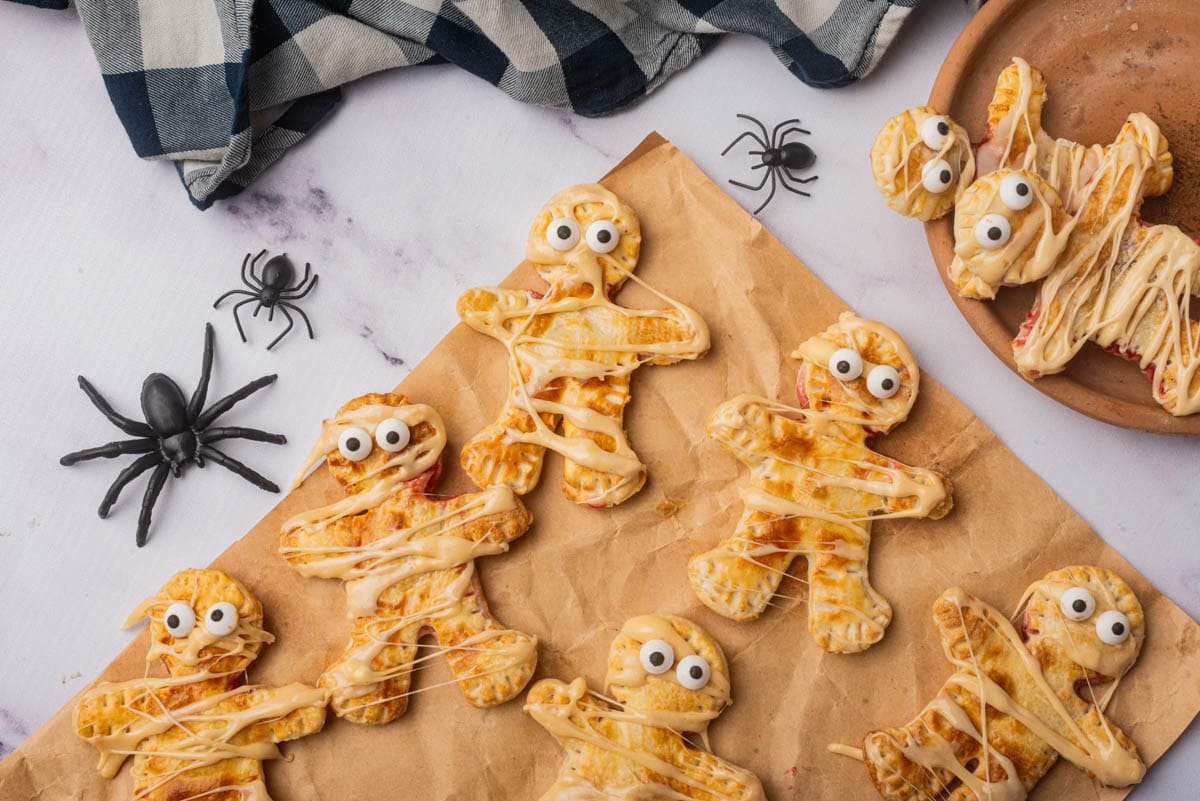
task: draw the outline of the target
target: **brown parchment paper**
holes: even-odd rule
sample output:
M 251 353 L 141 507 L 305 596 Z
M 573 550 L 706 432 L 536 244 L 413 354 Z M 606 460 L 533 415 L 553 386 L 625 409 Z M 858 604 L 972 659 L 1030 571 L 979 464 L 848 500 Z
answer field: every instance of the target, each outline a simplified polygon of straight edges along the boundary
M 734 704 L 711 727 L 714 752 L 759 774 L 771 799 L 866 799 L 876 797 L 861 763 L 825 752 L 830 741 L 857 744 L 871 727 L 908 722 L 951 674 L 931 622 L 931 603 L 955 583 L 1009 612 L 1029 583 L 1061 565 L 1091 563 L 1113 568 L 1132 584 L 1147 613 L 1147 645 L 1108 709 L 1150 763 L 1159 758 L 1200 710 L 1200 627 L 1138 574 L 958 401 L 926 375 L 911 419 L 877 444 L 888 455 L 949 474 L 955 486 L 955 510 L 944 521 L 883 521 L 876 524 L 871 559 L 873 582 L 896 608 L 886 639 L 862 655 L 826 655 L 807 634 L 804 583 L 786 581 L 778 605 L 757 622 L 737 624 L 713 614 L 696 601 L 686 580 L 686 559 L 731 533 L 747 471 L 704 434 L 709 410 L 738 392 L 750 391 L 792 402 L 795 365 L 787 355 L 801 340 L 826 327 L 846 306 L 676 148 L 654 135 L 603 181 L 640 212 L 645 243 L 638 276 L 702 312 L 712 329 L 713 351 L 704 361 L 638 370 L 627 420 L 632 442 L 649 469 L 649 483 L 636 497 L 612 511 L 581 508 L 561 498 L 559 457 L 549 454 L 540 486 L 527 498 L 535 525 L 507 554 L 479 561 L 484 588 L 500 621 L 541 638 L 538 678 L 584 676 L 599 690 L 611 638 L 629 616 L 650 612 L 680 613 L 699 622 L 722 643 L 731 662 Z M 359 727 L 331 717 L 323 733 L 283 746 L 291 760 L 268 763 L 268 783 L 275 799 L 537 799 L 552 782 L 563 756 L 556 742 L 522 711 L 520 699 L 493 710 L 474 710 L 451 684 L 415 695 L 406 716 L 385 727 Z M 280 523 L 294 513 L 342 496 L 321 467 L 213 564 L 247 583 L 266 606 L 266 625 L 278 638 L 251 669 L 251 680 L 272 685 L 314 680 L 344 645 L 348 630 L 341 582 L 300 578 L 275 552 Z M 501 345 L 460 325 L 399 386 L 407 396 L 440 409 L 450 432 L 441 492 L 473 489 L 457 465 L 460 445 L 494 416 L 508 387 Z M 95 771 L 96 752 L 73 734 L 71 703 L 0 764 L 0 799 L 130 799 L 130 768 L 108 782 Z M 1124 791 L 1103 790 L 1072 765 L 1060 763 L 1034 791 L 1034 799 L 1119 799 Z M 99 677 L 115 681 L 141 675 L 148 642 L 143 631 Z M 617 298 L 625 306 L 657 306 L 661 303 L 631 281 Z M 445 664 L 437 661 L 414 677 L 418 689 L 451 680 Z M 539 287 L 534 270 L 522 264 L 504 285 Z M 344 397 L 387 388 L 347 386 Z

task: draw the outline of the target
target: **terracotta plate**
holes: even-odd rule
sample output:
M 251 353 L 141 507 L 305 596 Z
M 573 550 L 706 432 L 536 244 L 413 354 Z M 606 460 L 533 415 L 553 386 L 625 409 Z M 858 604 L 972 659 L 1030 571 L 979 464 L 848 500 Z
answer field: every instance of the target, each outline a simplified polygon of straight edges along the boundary
M 1128 113 L 1143 110 L 1159 123 L 1170 141 L 1176 167 L 1173 188 L 1164 196 L 1146 201 L 1141 215 L 1151 222 L 1177 224 L 1193 236 L 1200 234 L 1200 80 L 1196 79 L 1200 55 L 1200 3 L 1195 0 L 991 0 L 966 28 L 949 53 L 931 92 L 929 104 L 963 124 L 975 142 L 983 138 L 987 108 L 998 74 L 1017 55 L 1043 71 L 1049 87 L 1042 120 L 1048 133 L 1087 143 L 1111 143 Z M 1032 386 L 1075 410 L 1116 425 L 1164 433 L 1200 435 L 1200 414 L 1176 419 L 1152 400 L 1149 382 L 1136 366 L 1089 343 L 1064 373 L 1038 379 Z M 962 299 L 947 281 L 945 271 L 953 256 L 952 215 L 926 225 L 928 242 L 948 291 L 971 326 L 998 357 L 1015 370 L 1010 343 L 1034 300 L 1035 286 L 1004 289 L 993 302 Z

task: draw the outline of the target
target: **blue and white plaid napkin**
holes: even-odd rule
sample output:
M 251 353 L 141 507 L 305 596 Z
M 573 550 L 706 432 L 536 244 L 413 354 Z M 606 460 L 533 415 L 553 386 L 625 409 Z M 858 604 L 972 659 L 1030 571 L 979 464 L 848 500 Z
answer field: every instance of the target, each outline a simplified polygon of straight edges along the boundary
M 586 116 L 606 114 L 638 100 L 701 54 L 724 32 L 746 33 L 766 41 L 783 64 L 806 84 L 824 88 L 843 86 L 871 72 L 917 0 L 455 0 L 76 0 L 75 4 L 97 56 L 109 95 L 139 157 L 174 160 L 192 201 L 201 209 L 239 192 L 306 135 L 337 105 L 342 85 L 373 72 L 403 66 L 451 62 L 484 79 L 520 101 L 565 109 Z M 44 7 L 65 8 L 68 0 L 17 0 Z

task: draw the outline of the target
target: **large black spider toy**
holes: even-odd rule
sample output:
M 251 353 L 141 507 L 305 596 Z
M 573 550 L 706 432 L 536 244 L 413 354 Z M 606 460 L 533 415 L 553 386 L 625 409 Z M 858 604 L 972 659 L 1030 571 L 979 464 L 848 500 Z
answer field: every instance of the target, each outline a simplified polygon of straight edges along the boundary
M 755 118 L 745 114 L 737 114 L 738 117 L 754 123 L 761 132 L 761 136 L 753 130 L 745 131 L 733 140 L 721 153 L 723 157 L 739 142 L 746 137 L 753 139 L 761 149 L 748 151 L 748 155 L 759 156 L 759 163 L 752 166 L 753 170 L 766 169 L 763 179 L 756 186 L 730 179 L 732 185 L 758 192 L 770 181 L 770 190 L 766 200 L 752 213 L 756 215 L 770 203 L 775 194 L 777 185 L 781 185 L 790 192 L 807 197 L 812 195 L 789 183 L 807 184 L 818 179 L 818 175 L 800 179 L 791 171 L 807 169 L 815 163 L 816 155 L 806 143 L 796 141 L 786 142 L 786 137 L 793 133 L 811 134 L 811 132 L 799 126 L 799 119 L 789 119 L 777 125 L 769 134 L 763 123 Z
M 121 470 L 99 505 L 98 516 L 105 519 L 124 487 L 147 470 L 153 470 L 144 494 L 136 534 L 138 548 L 146 543 L 151 522 L 152 510 L 169 475 L 179 478 L 184 466 L 191 463 L 203 468 L 209 459 L 267 491 L 279 493 L 278 486 L 250 468 L 214 447 L 215 441 L 236 438 L 280 444 L 287 442 L 285 436 L 243 427 L 212 427 L 212 423 L 242 400 L 276 380 L 276 375 L 263 376 L 205 408 L 214 351 L 214 331 L 210 323 L 206 328 L 201 376 L 190 400 L 186 400 L 180 387 L 173 379 L 161 373 L 152 373 L 143 382 L 140 399 L 145 423 L 120 415 L 82 375 L 78 377 L 80 388 L 111 423 L 133 438 L 71 453 L 61 458 L 60 463 L 67 466 L 95 458 L 111 458 L 125 454 L 144 454 Z
M 248 252 L 243 261 L 241 275 L 242 282 L 249 289 L 234 289 L 221 295 L 213 304 L 214 309 L 229 296 L 249 296 L 233 306 L 233 316 L 243 343 L 247 341 L 238 313 L 239 308 L 247 304 L 257 302 L 251 317 L 256 317 L 262 308 L 268 308 L 268 322 L 272 322 L 276 308 L 287 320 L 289 325 L 266 348 L 270 350 L 289 333 L 294 325 L 289 309 L 299 314 L 307 327 L 310 339 L 314 338 L 312 326 L 306 314 L 293 302 L 305 297 L 316 286 L 319 276 L 312 274 L 310 263 L 306 263 L 304 277 L 293 285 L 297 272 L 285 253 L 272 257 L 263 265 L 261 278 L 254 272 L 258 260 L 268 251 L 264 249 L 252 258 Z

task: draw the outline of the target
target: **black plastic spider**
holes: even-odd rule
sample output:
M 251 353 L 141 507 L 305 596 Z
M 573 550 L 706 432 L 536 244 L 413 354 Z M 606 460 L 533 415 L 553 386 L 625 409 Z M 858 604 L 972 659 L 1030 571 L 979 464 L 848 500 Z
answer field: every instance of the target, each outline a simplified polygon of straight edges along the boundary
M 211 443 L 224 439 L 237 438 L 281 444 L 287 442 L 284 436 L 244 427 L 210 427 L 213 422 L 240 401 L 276 380 L 276 374 L 261 377 L 204 409 L 213 359 L 214 329 L 207 324 L 201 375 L 190 400 L 185 401 L 182 390 L 176 382 L 162 373 L 153 373 L 144 380 L 140 397 L 145 423 L 121 416 L 82 375 L 78 377 L 79 385 L 94 405 L 119 429 L 135 437 L 72 453 L 61 458 L 60 463 L 67 466 L 90 459 L 115 457 L 124 454 L 144 454 L 122 470 L 108 490 L 98 509 L 98 516 L 105 519 L 124 487 L 144 472 L 154 467 L 143 498 L 136 536 L 137 546 L 142 547 L 147 540 L 152 511 L 169 473 L 178 479 L 185 464 L 193 463 L 202 468 L 207 458 L 265 490 L 278 493 L 278 486 L 240 462 L 217 449 Z
M 777 183 L 789 191 L 807 197 L 812 195 L 789 184 L 789 180 L 803 185 L 817 180 L 818 176 L 798 178 L 790 171 L 805 169 L 813 165 L 817 157 L 808 145 L 801 142 L 784 142 L 789 133 L 798 132 L 808 135 L 812 132 L 798 126 L 799 119 L 788 119 L 776 126 L 769 135 L 762 122 L 746 114 L 736 115 L 757 125 L 761 132 L 761 137 L 753 131 L 746 131 L 741 134 L 722 151 L 721 156 L 726 155 L 732 147 L 748 135 L 763 149 L 748 151 L 748 155 L 760 155 L 760 162 L 751 169 L 767 168 L 767 173 L 757 186 L 730 179 L 732 185 L 756 191 L 761 190 L 769 180 L 772 186 L 766 200 L 752 213 L 756 215 L 770 203 L 776 191 Z M 788 125 L 794 126 L 782 131 Z
M 243 261 L 241 276 L 243 283 L 251 291 L 235 289 L 225 293 L 214 302 L 213 307 L 217 308 L 222 301 L 233 295 L 244 295 L 248 298 L 235 304 L 233 314 L 242 341 L 247 342 L 237 311 L 241 306 L 258 301 L 251 316 L 255 317 L 264 306 L 269 310 L 268 321 L 272 321 L 276 307 L 288 321 L 287 327 L 267 346 L 267 350 L 271 349 L 290 332 L 295 322 L 287 310 L 294 310 L 304 320 L 310 339 L 314 338 L 312 326 L 304 311 L 291 302 L 305 297 L 316 286 L 319 276 L 311 274 L 311 265 L 306 262 L 304 277 L 294 286 L 295 270 L 286 253 L 271 258 L 264 264 L 261 279 L 255 273 L 256 262 L 268 251 L 264 249 L 252 258 L 248 252 Z

